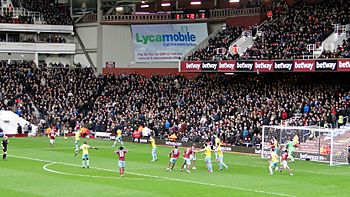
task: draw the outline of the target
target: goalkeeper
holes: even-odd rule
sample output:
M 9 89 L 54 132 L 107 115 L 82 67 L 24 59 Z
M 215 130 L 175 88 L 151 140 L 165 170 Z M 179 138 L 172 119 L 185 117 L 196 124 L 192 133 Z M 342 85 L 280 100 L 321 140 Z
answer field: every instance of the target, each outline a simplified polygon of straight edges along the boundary
M 75 154 L 75 157 L 81 150 L 83 151 L 82 156 L 82 168 L 89 168 L 89 151 L 87 150 L 92 149 L 98 149 L 98 148 L 90 146 L 90 144 L 89 146 L 85 140 L 83 144 L 83 145 L 80 146 L 79 151 L 78 150 Z
M 294 160 L 294 156 L 293 158 L 294 152 L 294 144 L 293 139 L 290 139 L 287 144 L 288 154 L 288 158 L 293 162 Z

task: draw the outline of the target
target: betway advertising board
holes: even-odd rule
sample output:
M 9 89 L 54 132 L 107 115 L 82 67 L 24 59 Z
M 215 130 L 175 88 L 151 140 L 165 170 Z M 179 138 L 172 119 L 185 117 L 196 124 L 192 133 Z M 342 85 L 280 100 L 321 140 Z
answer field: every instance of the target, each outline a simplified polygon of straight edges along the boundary
M 234 61 L 236 60 L 214 61 L 184 61 L 180 62 L 180 72 L 223 72 L 227 73 L 240 72 L 255 72 L 260 73 L 271 72 L 350 72 L 350 59 L 341 59 L 335 60 L 326 59 L 322 60 L 254 60 L 256 61 L 248 60 L 242 60 Z
M 206 23 L 198 23 L 194 24 L 167 24 L 145 25 L 131 25 L 132 30 L 134 51 L 135 59 L 136 62 L 178 62 L 181 57 L 188 53 L 192 49 L 198 44 L 207 38 L 208 34 L 207 27 Z

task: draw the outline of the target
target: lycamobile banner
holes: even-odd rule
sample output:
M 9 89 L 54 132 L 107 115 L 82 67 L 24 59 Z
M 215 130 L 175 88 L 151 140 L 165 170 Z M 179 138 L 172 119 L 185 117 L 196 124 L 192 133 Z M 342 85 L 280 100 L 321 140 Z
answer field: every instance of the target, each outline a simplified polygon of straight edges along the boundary
M 134 48 L 135 60 L 137 62 L 178 62 L 181 57 L 186 54 L 198 44 L 204 40 L 208 36 L 207 27 L 206 23 L 199 23 L 195 24 L 171 24 L 149 25 L 132 25 L 133 44 Z

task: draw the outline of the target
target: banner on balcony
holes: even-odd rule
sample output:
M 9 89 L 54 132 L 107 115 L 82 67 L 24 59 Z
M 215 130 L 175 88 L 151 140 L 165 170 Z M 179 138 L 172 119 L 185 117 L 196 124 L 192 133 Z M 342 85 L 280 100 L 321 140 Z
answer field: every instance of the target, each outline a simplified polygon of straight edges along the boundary
M 208 37 L 207 26 L 205 23 L 198 23 L 194 24 L 168 24 L 146 25 L 131 25 L 132 30 L 134 51 L 135 59 L 136 62 L 177 62 L 186 54 L 198 44 Z

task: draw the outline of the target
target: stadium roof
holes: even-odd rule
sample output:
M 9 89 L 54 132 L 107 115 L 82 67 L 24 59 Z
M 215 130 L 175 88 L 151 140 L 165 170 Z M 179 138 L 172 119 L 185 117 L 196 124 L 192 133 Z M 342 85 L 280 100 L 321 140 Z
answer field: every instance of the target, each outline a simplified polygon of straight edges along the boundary
M 102 5 L 102 9 L 106 11 L 104 12 L 108 14 L 107 15 L 110 13 L 118 6 L 126 5 L 141 2 L 145 1 L 143 2 L 150 3 L 158 1 L 156 0 L 101 0 Z

